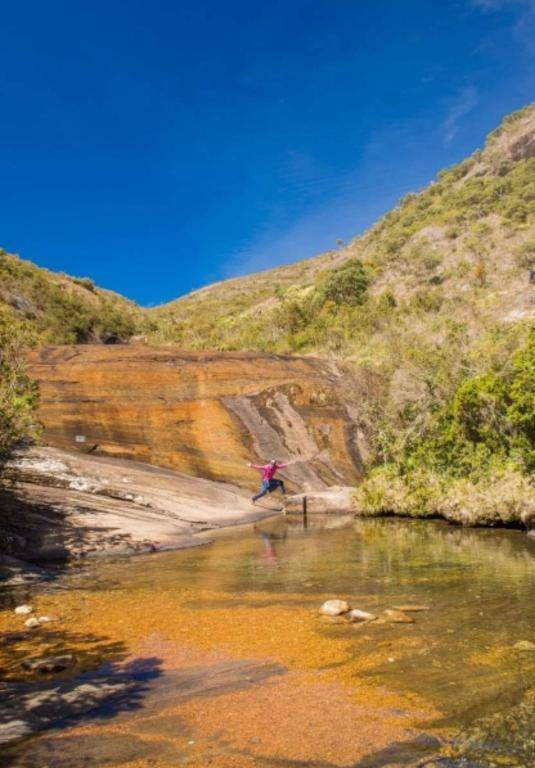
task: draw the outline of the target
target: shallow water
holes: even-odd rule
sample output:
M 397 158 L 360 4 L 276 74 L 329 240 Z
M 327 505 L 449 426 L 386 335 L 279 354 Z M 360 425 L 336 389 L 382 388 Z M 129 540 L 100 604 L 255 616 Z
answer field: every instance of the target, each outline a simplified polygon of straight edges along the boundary
M 279 518 L 217 534 L 208 546 L 120 561 L 95 563 L 82 573 L 73 573 L 32 597 L 40 613 L 57 614 L 59 621 L 41 630 L 27 647 L 6 649 L 8 675 L 15 679 L 21 655 L 74 649 L 78 660 L 77 674 L 92 682 L 95 674 L 128 683 L 122 699 L 111 698 L 71 723 L 57 722 L 55 730 L 23 744 L 7 755 L 5 765 L 46 766 L 53 753 L 55 767 L 78 768 L 88 765 L 155 766 L 185 765 L 244 766 L 385 766 L 431 764 L 443 766 L 535 766 L 535 652 L 515 650 L 516 642 L 535 639 L 535 542 L 516 531 L 458 529 L 436 521 L 311 519 L 306 529 L 299 520 Z M 380 620 L 363 626 L 320 620 L 316 608 L 329 597 L 340 597 L 379 616 Z M 411 613 L 413 624 L 391 624 L 381 619 L 383 610 L 408 604 L 429 606 L 429 610 Z M 17 630 L 12 613 L 0 613 L 0 629 Z

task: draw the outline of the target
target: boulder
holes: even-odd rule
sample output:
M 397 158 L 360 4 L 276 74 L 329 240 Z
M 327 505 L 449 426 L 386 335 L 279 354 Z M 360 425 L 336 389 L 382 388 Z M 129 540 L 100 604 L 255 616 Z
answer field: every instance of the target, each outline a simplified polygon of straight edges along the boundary
M 355 489 L 353 486 L 331 486 L 325 490 L 314 491 L 286 496 L 284 504 L 284 509 L 286 513 L 293 514 L 298 514 L 303 512 L 303 499 L 306 495 L 307 505 L 307 513 L 316 514 L 351 514 L 354 512 L 353 501 L 353 496 Z
M 40 623 L 38 619 L 34 617 L 30 618 L 25 621 L 25 626 L 31 629 L 39 628 L 40 624 Z
M 384 611 L 384 615 L 387 621 L 394 623 L 414 623 L 414 618 L 410 616 L 403 611 L 395 609 L 388 609 Z
M 31 614 L 34 610 L 32 606 L 25 604 L 18 606 L 14 609 L 15 614 L 20 615 L 26 615 Z
M 327 616 L 337 616 L 348 613 L 350 610 L 350 606 L 346 601 L 338 599 L 334 599 L 325 601 L 320 608 L 320 614 Z
M 373 621 L 377 619 L 377 615 L 358 609 L 351 609 L 346 615 L 347 620 L 353 623 L 356 622 L 366 622 Z

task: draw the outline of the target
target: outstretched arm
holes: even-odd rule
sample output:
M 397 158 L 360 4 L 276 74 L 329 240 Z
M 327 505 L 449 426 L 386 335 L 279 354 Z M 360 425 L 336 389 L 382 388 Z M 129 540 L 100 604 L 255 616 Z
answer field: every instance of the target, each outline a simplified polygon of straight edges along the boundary
M 258 470 L 263 470 L 264 468 L 264 466 L 262 465 L 258 465 L 250 463 L 248 463 L 247 466 Z

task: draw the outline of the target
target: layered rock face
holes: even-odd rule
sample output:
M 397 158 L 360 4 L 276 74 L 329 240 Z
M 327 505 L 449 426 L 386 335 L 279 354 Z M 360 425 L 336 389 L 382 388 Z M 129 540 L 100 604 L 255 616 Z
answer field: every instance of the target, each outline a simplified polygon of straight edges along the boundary
M 344 375 L 330 362 L 315 359 L 236 353 L 191 353 L 175 349 L 122 345 L 85 345 L 42 348 L 31 353 L 28 373 L 40 383 L 40 417 L 45 428 L 45 441 L 54 447 L 134 459 L 210 479 L 225 480 L 253 487 L 258 484 L 257 474 L 246 466 L 247 461 L 262 463 L 274 457 L 282 461 L 297 459 L 297 463 L 280 472 L 291 488 L 320 490 L 329 485 L 354 484 L 363 474 L 358 430 L 342 395 L 350 386 Z

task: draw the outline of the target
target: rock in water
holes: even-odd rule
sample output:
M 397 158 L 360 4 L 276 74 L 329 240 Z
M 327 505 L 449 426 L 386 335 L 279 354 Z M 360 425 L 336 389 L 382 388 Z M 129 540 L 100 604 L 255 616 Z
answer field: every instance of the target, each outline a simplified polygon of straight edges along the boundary
M 400 610 L 392 609 L 388 609 L 384 611 L 385 618 L 390 622 L 397 623 L 414 623 L 414 619 L 406 613 Z
M 34 617 L 30 618 L 25 621 L 25 626 L 31 629 L 32 629 L 36 628 L 40 626 L 40 623 L 38 619 Z
M 394 606 L 394 609 L 403 612 L 422 612 L 431 610 L 430 606 L 426 605 L 414 604 L 405 604 L 407 605 Z
M 29 605 L 25 604 L 18 606 L 14 609 L 15 614 L 20 615 L 27 615 L 33 612 L 33 607 Z
M 351 622 L 366 622 L 376 620 L 377 616 L 371 613 L 357 609 L 351 609 L 346 615 L 347 620 Z
M 522 651 L 535 651 L 535 643 L 527 640 L 521 640 L 514 644 L 514 649 Z
M 320 614 L 327 616 L 338 616 L 349 612 L 350 608 L 349 604 L 346 601 L 338 599 L 334 599 L 325 601 L 320 609 Z
M 22 666 L 27 670 L 34 671 L 41 673 L 53 673 L 62 671 L 68 668 L 74 664 L 74 656 L 71 654 L 65 654 L 60 656 L 37 659 L 29 659 L 22 662 Z

